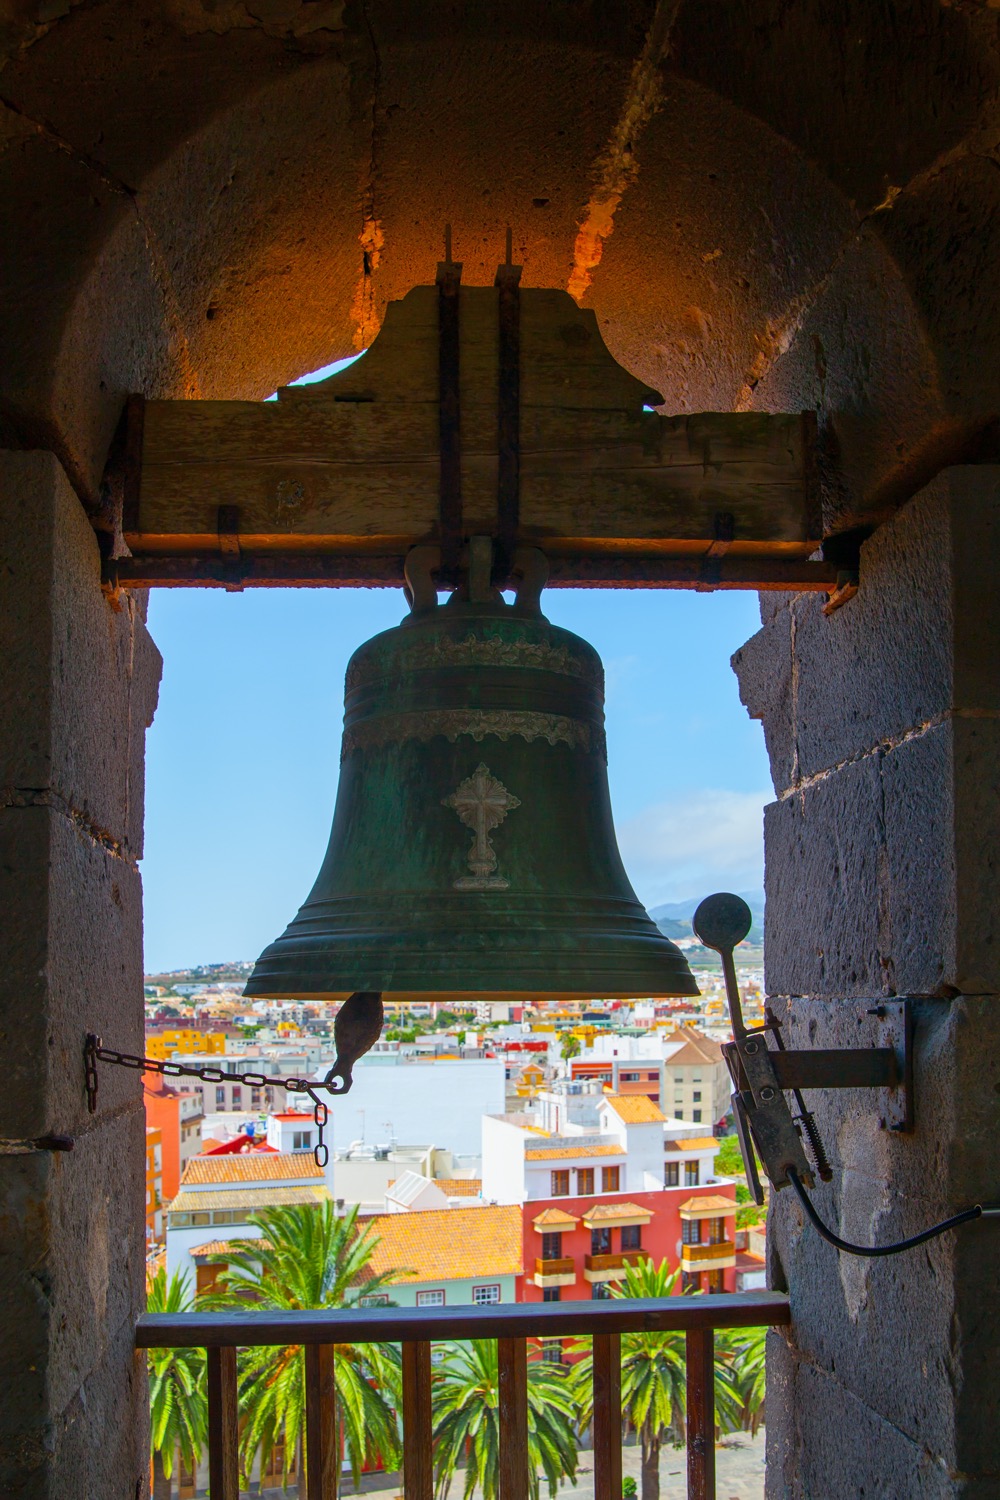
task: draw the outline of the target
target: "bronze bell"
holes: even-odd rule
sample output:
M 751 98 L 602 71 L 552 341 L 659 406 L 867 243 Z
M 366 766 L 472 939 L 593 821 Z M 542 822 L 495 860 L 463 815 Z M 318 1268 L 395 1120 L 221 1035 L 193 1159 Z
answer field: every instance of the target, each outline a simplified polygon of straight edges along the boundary
M 590 644 L 545 620 L 538 601 L 548 571 L 542 553 L 521 547 L 515 556 L 517 600 L 509 606 L 490 583 L 492 548 L 488 538 L 472 538 L 467 584 L 440 607 L 432 578 L 435 548 L 416 548 L 406 563 L 412 614 L 401 624 L 360 646 L 348 665 L 340 780 L 329 846 L 315 885 L 290 927 L 259 958 L 246 989 L 246 996 L 340 998 L 358 991 L 400 1000 L 436 995 L 467 998 L 691 996 L 699 992 L 683 954 L 658 929 L 633 893 L 616 845 L 606 771 L 602 664 Z

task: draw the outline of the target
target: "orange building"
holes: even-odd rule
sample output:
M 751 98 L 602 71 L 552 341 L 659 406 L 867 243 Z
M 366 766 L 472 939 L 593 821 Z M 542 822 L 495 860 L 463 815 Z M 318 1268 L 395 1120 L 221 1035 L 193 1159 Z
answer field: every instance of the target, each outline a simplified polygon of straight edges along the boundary
M 200 1094 L 171 1087 L 161 1075 L 144 1076 L 144 1098 L 147 1126 L 159 1130 L 162 1150 L 162 1196 L 166 1203 L 176 1196 L 184 1168 L 190 1159 L 201 1151 L 203 1110 Z
M 147 1247 L 162 1244 L 164 1238 L 162 1200 L 162 1135 L 160 1129 L 146 1125 L 146 1206 L 145 1210 Z

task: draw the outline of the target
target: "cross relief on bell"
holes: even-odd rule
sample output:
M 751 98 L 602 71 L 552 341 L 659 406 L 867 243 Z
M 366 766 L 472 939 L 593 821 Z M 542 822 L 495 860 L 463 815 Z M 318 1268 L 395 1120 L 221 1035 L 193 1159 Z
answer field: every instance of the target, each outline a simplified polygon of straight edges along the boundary
M 503 822 L 508 812 L 520 806 L 520 799 L 510 793 L 500 780 L 494 777 L 484 763 L 480 762 L 474 773 L 460 784 L 457 790 L 442 800 L 444 805 L 455 809 L 463 823 L 475 832 L 468 858 L 471 875 L 460 877 L 452 882 L 456 890 L 504 890 L 509 888 L 510 881 L 493 873 L 497 869 L 498 857 L 488 834 Z

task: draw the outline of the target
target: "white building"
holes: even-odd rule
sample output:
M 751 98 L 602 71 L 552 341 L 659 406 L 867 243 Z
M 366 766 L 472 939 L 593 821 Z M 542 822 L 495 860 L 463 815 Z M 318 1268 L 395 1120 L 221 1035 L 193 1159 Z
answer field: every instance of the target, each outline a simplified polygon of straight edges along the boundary
M 234 1155 L 193 1157 L 185 1169 L 178 1194 L 166 1207 L 167 1275 L 179 1270 L 188 1274 L 192 1287 L 202 1291 L 214 1279 L 215 1269 L 208 1256 L 224 1252 L 230 1240 L 259 1238 L 261 1230 L 248 1222 L 250 1213 L 271 1207 L 330 1202 L 323 1172 L 308 1152 L 286 1154 L 266 1151 Z

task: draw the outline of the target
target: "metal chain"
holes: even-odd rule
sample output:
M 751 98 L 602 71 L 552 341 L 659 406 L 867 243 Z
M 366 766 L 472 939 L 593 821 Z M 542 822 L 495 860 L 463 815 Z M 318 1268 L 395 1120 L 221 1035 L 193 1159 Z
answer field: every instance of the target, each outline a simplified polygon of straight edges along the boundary
M 191 1077 L 207 1083 L 233 1082 L 255 1087 L 284 1087 L 288 1093 L 307 1094 L 313 1102 L 313 1119 L 317 1129 L 317 1142 L 312 1154 L 318 1167 L 325 1168 L 329 1160 L 329 1149 L 325 1142 L 324 1134 L 329 1118 L 328 1104 L 318 1098 L 317 1090 L 326 1088 L 326 1084 L 296 1077 L 280 1078 L 253 1072 L 233 1072 L 210 1066 L 197 1067 L 122 1052 L 103 1046 L 100 1037 L 88 1033 L 85 1045 L 85 1079 L 89 1113 L 95 1113 L 97 1105 L 98 1083 L 97 1062 L 104 1062 L 142 1072 L 149 1072 L 170 1077 Z

